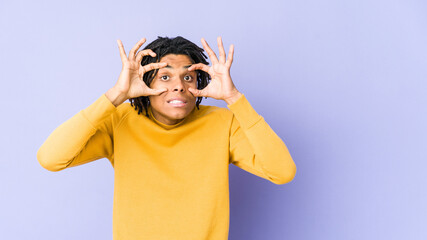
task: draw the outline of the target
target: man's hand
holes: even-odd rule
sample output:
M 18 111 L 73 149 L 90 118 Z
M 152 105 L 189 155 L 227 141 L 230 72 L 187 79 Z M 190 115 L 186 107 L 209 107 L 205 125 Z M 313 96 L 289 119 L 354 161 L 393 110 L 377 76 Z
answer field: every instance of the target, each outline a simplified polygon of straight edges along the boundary
M 219 60 L 213 50 L 209 46 L 203 37 L 201 41 L 204 48 L 208 54 L 211 60 L 212 66 L 209 66 L 201 63 L 195 64 L 188 68 L 188 71 L 201 70 L 208 73 L 211 77 L 211 81 L 205 88 L 200 90 L 191 88 L 188 89 L 194 96 L 211 97 L 218 100 L 223 100 L 227 102 L 227 104 L 231 104 L 240 97 L 241 93 L 237 90 L 231 78 L 230 74 L 230 70 L 233 59 L 234 45 L 230 45 L 229 51 L 227 59 L 224 49 L 221 37 L 218 37 L 217 39 L 219 51 Z
M 149 55 L 155 58 L 156 54 L 151 49 L 147 49 L 137 52 L 140 47 L 145 43 L 146 39 L 142 37 L 130 51 L 127 57 L 121 40 L 117 40 L 122 64 L 122 70 L 118 80 L 114 87 L 107 91 L 106 96 L 116 107 L 128 99 L 143 96 L 158 95 L 168 90 L 166 88 L 158 89 L 153 89 L 147 86 L 143 80 L 143 75 L 147 72 L 156 69 L 164 68 L 168 63 L 151 63 L 144 66 L 141 65 L 141 61 L 143 57 Z

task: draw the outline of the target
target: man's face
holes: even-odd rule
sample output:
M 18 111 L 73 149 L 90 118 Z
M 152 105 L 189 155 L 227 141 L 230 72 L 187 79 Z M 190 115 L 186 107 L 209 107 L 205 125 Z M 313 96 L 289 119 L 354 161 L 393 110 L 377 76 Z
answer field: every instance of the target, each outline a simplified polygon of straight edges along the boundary
M 197 90 L 197 75 L 196 71 L 189 72 L 187 68 L 193 64 L 190 58 L 186 55 L 167 54 L 160 59 L 160 62 L 167 62 L 167 66 L 159 70 L 157 74 L 150 84 L 149 88 L 167 88 L 167 90 L 159 95 L 155 95 L 149 96 L 150 103 L 153 115 L 157 120 L 165 124 L 170 125 L 176 124 L 188 115 L 195 108 L 196 97 L 191 94 L 188 90 L 189 87 Z M 184 103 L 178 101 L 170 102 L 170 100 L 176 98 L 181 99 Z

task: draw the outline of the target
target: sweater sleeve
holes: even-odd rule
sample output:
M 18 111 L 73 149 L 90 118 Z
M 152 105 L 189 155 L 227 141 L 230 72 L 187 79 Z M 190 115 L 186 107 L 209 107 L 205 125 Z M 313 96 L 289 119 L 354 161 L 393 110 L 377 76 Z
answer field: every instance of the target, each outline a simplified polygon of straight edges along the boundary
M 104 94 L 89 106 L 79 112 L 56 128 L 48 137 L 38 150 L 37 154 L 37 158 L 41 166 L 50 171 L 56 172 L 68 168 L 80 165 L 105 157 L 113 164 L 113 130 L 112 121 L 114 113 L 117 109 Z
M 246 98 L 244 94 L 232 104 L 226 106 L 232 111 L 233 115 L 230 130 L 230 162 L 246 171 L 277 184 L 284 184 L 292 181 L 296 173 L 296 166 L 285 144 L 281 139 L 271 128 L 266 122 L 263 117 L 254 110 Z

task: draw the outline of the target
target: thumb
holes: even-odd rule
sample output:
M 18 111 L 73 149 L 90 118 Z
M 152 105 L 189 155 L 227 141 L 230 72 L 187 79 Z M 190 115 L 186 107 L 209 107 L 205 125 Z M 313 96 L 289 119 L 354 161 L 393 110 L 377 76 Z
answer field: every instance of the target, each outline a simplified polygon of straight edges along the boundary
M 159 89 L 152 89 L 153 94 L 155 95 L 159 95 L 164 92 L 167 91 L 167 88 L 163 88 Z
M 191 87 L 187 89 L 196 97 L 200 96 L 201 95 L 201 91 L 197 89 L 191 88 Z

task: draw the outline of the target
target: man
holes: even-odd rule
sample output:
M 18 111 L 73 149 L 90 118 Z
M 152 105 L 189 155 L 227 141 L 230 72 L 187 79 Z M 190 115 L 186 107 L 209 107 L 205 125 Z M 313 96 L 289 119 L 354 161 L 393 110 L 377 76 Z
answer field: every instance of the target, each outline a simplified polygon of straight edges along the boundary
M 218 39 L 219 59 L 203 38 L 202 43 L 211 60 L 212 66 L 208 66 L 202 49 L 182 37 L 164 38 L 159 37 L 143 50 L 136 52 L 145 42 L 145 37 L 132 48 L 127 57 L 120 39 L 118 43 L 123 68 L 116 84 L 93 103 L 55 129 L 37 152 L 38 162 L 49 171 L 58 171 L 90 162 L 102 158 L 108 158 L 114 168 L 113 240 L 141 239 L 166 240 L 227 240 L 229 227 L 229 194 L 228 171 L 230 162 L 253 174 L 277 184 L 285 184 L 294 178 L 296 168 L 286 146 L 265 121 L 252 107 L 244 95 L 237 90 L 230 76 L 230 69 L 233 59 L 234 46 L 231 44 L 227 58 L 220 37 Z M 199 105 L 204 96 L 226 101 L 228 109 L 212 106 Z M 124 103 L 128 98 L 131 103 Z

